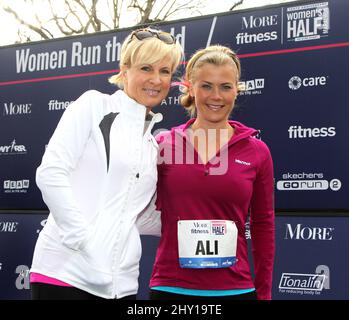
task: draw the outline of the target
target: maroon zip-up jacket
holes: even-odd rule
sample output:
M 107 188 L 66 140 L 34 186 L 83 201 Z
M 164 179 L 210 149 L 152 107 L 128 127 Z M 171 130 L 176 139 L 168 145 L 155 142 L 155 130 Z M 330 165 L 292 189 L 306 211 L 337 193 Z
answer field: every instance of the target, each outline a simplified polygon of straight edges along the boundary
M 249 128 L 236 121 L 228 121 L 235 128 L 234 134 L 226 146 L 221 149 L 207 164 L 202 163 L 198 154 L 187 140 L 185 131 L 196 119 L 191 119 L 185 124 L 174 128 L 170 131 L 158 135 L 159 153 L 157 196 L 157 207 L 161 211 L 162 233 L 149 286 L 168 286 L 202 290 L 223 290 L 256 288 L 258 299 L 271 299 L 272 279 L 275 246 L 274 239 L 274 194 L 273 165 L 271 155 L 265 143 L 254 137 L 257 133 L 256 129 Z M 180 267 L 178 258 L 177 225 L 178 220 L 196 220 L 233 220 L 238 228 L 237 250 L 236 255 L 237 261 L 233 266 L 226 268 L 193 269 Z M 245 225 L 249 218 L 252 243 L 252 250 L 255 276 L 253 280 L 248 258 L 248 249 L 245 233 Z

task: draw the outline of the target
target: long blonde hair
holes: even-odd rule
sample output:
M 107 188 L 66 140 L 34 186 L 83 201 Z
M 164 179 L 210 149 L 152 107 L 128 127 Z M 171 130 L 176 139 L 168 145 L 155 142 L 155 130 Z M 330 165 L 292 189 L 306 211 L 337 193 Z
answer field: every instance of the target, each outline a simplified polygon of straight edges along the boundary
M 214 65 L 219 66 L 227 64 L 232 64 L 236 67 L 237 71 L 237 81 L 239 81 L 241 74 L 241 66 L 240 61 L 235 52 L 229 48 L 224 46 L 218 45 L 214 45 L 201 49 L 195 52 L 188 62 L 186 67 L 184 79 L 183 83 L 188 84 L 195 80 L 195 76 L 196 70 L 200 68 L 205 64 L 209 63 Z M 194 99 L 189 93 L 189 89 L 188 85 L 181 88 L 183 93 L 180 98 L 180 102 L 183 107 L 186 108 L 192 118 L 196 113 L 196 108 Z
M 165 56 L 169 55 L 172 61 L 171 72 L 173 73 L 181 62 L 183 55 L 183 50 L 179 43 L 168 44 L 154 36 L 140 40 L 130 32 L 124 41 L 121 49 L 120 66 L 120 72 L 117 74 L 110 77 L 109 82 L 118 86 L 122 89 L 124 85 L 123 81 L 122 72 L 125 66 L 130 67 L 139 63 L 152 64 L 163 59 Z M 148 30 L 152 32 L 159 32 L 161 31 L 149 28 L 142 28 L 141 30 Z

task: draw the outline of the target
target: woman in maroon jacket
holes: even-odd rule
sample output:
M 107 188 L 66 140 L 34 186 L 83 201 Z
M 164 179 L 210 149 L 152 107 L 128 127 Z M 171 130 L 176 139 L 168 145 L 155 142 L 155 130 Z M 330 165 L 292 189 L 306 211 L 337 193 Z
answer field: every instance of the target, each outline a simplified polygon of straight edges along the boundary
M 195 53 L 187 64 L 185 79 L 183 83 L 184 93 L 181 97 L 181 103 L 194 117 L 185 124 L 159 135 L 160 155 L 158 167 L 157 208 L 161 210 L 162 234 L 150 283 L 150 299 L 271 299 L 272 275 L 274 256 L 273 164 L 269 150 L 265 143 L 255 138 L 257 130 L 249 128 L 238 122 L 228 120 L 238 94 L 238 83 L 240 75 L 240 62 L 235 53 L 227 47 L 219 46 L 212 46 Z M 245 234 L 245 225 L 249 218 L 250 225 L 255 277 L 252 276 L 248 257 L 248 249 Z

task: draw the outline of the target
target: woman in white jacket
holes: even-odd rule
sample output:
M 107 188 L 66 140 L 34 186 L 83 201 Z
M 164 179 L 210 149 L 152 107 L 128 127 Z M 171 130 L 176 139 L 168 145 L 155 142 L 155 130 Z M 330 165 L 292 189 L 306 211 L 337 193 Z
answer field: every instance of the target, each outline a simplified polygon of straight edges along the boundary
M 146 210 L 155 191 L 157 179 L 157 144 L 151 133 L 152 126 L 163 119 L 161 115 L 152 113 L 151 109 L 162 101 L 168 95 L 172 76 L 182 57 L 182 49 L 171 34 L 157 30 L 147 28 L 134 31 L 127 37 L 122 46 L 119 73 L 109 80 L 122 88 L 110 96 L 93 90 L 87 91 L 66 109 L 49 143 L 41 164 L 37 170 L 36 180 L 44 200 L 50 211 L 46 225 L 40 234 L 35 247 L 30 277 L 33 299 L 135 299 L 138 288 L 139 264 L 141 253 L 141 245 L 139 233 L 148 234 L 159 234 L 159 220 L 157 216 L 147 214 L 153 210 Z

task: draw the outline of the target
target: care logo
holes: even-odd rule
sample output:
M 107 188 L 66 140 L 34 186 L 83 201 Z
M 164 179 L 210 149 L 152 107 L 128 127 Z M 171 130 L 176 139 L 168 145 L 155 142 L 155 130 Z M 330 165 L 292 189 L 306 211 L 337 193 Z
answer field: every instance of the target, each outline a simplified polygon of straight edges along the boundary
M 323 191 L 328 190 L 337 191 L 341 189 L 342 185 L 341 180 L 337 179 L 326 180 L 323 173 L 306 173 L 287 173 L 282 175 L 282 180 L 277 181 L 276 186 L 277 190 L 284 191 Z
M 287 32 L 287 41 L 306 41 L 310 40 L 319 39 L 323 37 L 327 37 L 330 29 L 330 12 L 328 2 L 322 2 L 313 4 L 303 5 L 292 7 L 287 8 L 286 13 L 286 18 L 287 24 L 286 28 Z
M 328 77 L 324 76 L 314 76 L 306 77 L 302 78 L 296 75 L 294 76 L 293 76 L 289 79 L 288 84 L 289 89 L 293 90 L 297 90 L 301 88 L 302 87 L 315 87 L 328 85 L 327 84 Z
M 265 85 L 265 78 L 255 78 L 257 79 L 253 79 L 244 81 L 240 81 L 238 84 L 239 91 L 239 95 L 256 95 L 262 94 L 262 89 L 264 89 Z
M 17 144 L 15 138 L 11 143 L 10 145 L 0 145 L 0 156 L 3 155 L 11 155 L 26 154 L 27 152 L 26 147 L 23 145 L 19 145 Z
M 6 193 L 27 193 L 27 191 L 29 188 L 29 179 L 25 179 L 23 180 L 4 180 L 3 186 L 5 194 Z

